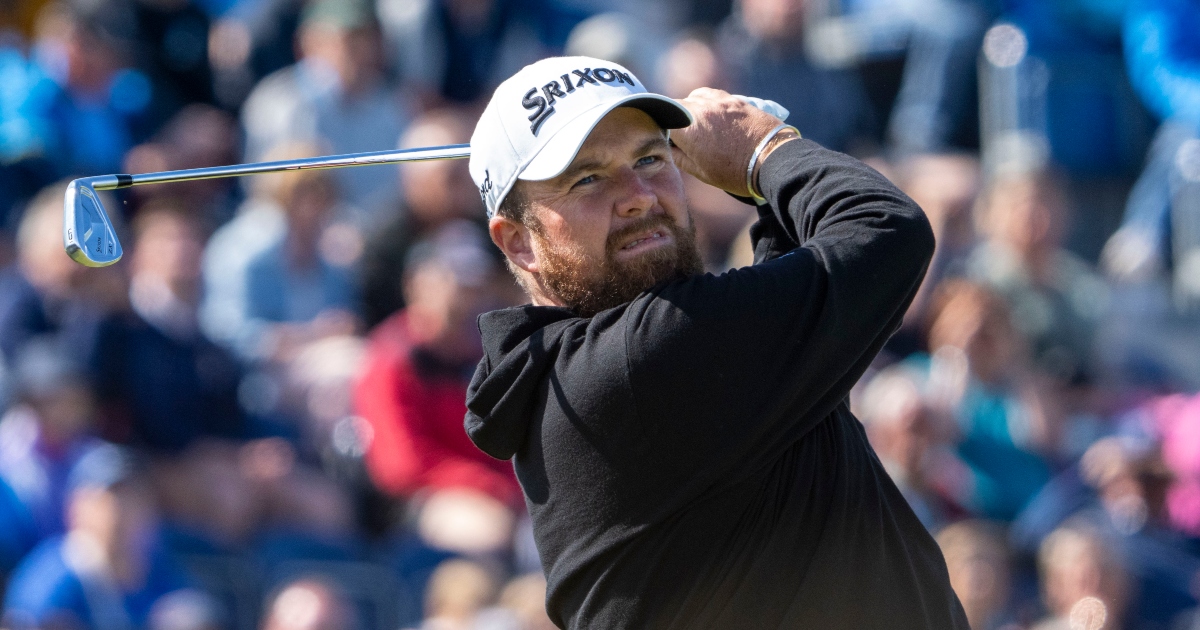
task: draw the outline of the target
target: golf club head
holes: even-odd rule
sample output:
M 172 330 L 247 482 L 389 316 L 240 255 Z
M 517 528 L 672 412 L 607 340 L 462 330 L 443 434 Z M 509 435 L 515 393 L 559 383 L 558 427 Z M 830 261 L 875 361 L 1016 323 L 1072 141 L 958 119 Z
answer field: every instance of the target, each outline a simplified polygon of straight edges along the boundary
M 113 264 L 122 257 L 123 251 L 110 218 L 93 186 L 101 180 L 110 178 L 78 178 L 68 185 L 64 202 L 64 246 L 67 254 L 78 263 L 90 267 L 101 267 Z

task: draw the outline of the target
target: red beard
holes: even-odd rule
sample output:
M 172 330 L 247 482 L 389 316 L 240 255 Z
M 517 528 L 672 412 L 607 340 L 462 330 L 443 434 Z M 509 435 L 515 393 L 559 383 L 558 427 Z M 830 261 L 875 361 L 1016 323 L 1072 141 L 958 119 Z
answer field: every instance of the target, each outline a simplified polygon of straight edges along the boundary
M 590 317 L 601 311 L 630 302 L 642 292 L 661 282 L 685 277 L 703 272 L 703 265 L 696 242 L 694 224 L 685 230 L 665 215 L 657 215 L 642 219 L 610 235 L 607 242 L 605 260 L 599 261 L 545 239 L 535 230 L 534 237 L 541 241 L 542 249 L 540 272 L 543 283 L 558 299 L 582 317 Z M 617 261 L 616 253 L 630 238 L 656 228 L 662 228 L 674 237 L 674 245 L 654 249 L 627 261 Z

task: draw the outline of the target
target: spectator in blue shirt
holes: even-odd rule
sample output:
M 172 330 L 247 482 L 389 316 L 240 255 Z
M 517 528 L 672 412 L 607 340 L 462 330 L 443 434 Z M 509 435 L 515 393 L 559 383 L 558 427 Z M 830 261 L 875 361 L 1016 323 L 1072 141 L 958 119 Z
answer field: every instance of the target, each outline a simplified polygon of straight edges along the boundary
M 141 128 L 154 94 L 147 75 L 128 67 L 128 44 L 119 31 L 120 25 L 60 4 L 49 4 L 39 16 L 32 54 L 32 66 L 26 78 L 27 90 L 16 117 L 21 127 L 27 129 L 33 148 L 53 163 L 59 176 L 74 174 L 91 175 L 118 172 L 123 154 L 147 131 Z
M 1175 289 L 1184 302 L 1196 304 L 1200 288 L 1194 280 L 1200 267 L 1200 228 L 1196 227 L 1200 212 L 1200 36 L 1200 0 L 1139 0 L 1129 9 L 1124 26 L 1125 57 L 1133 87 L 1150 110 L 1163 121 L 1147 157 L 1145 169 L 1132 190 L 1126 206 L 1123 227 L 1110 239 L 1105 252 L 1105 264 L 1116 277 L 1135 280 L 1152 277 L 1164 270 L 1174 270 Z
M 63 506 L 67 490 L 68 476 L 74 465 L 101 443 L 92 435 L 94 406 L 91 388 L 85 377 L 82 365 L 77 365 L 54 338 L 46 336 L 27 343 L 14 364 L 16 403 L 0 420 L 0 481 L 12 491 L 8 509 L 18 516 L 17 520 L 4 522 L 4 528 L 16 531 L 26 529 L 24 552 L 40 540 L 64 532 Z
M 400 92 L 384 71 L 381 34 L 371 5 L 360 0 L 322 0 L 306 3 L 295 46 L 301 60 L 262 79 L 248 96 L 240 114 L 245 133 L 245 157 L 248 162 L 261 161 L 265 153 L 284 142 L 304 142 L 323 145 L 322 153 L 342 154 L 392 149 L 411 116 L 404 92 Z M 365 224 L 377 220 L 395 204 L 399 193 L 395 178 L 381 176 L 377 170 L 356 168 L 335 171 L 331 176 L 338 184 L 343 199 L 354 207 Z
M 79 462 L 71 473 L 71 490 L 67 508 L 68 532 L 63 536 L 51 538 L 34 549 L 13 574 L 5 598 L 4 624 L 13 629 L 56 627 L 114 630 L 143 628 L 155 602 L 163 596 L 187 587 L 189 583 L 156 546 L 156 512 L 150 491 L 139 478 L 137 465 L 129 454 L 117 447 L 107 446 L 93 452 Z
M 309 342 L 332 334 L 344 334 L 352 331 L 357 323 L 352 311 L 356 304 L 354 282 L 349 265 L 356 261 L 357 253 L 347 248 L 333 248 L 326 236 L 338 198 L 334 181 L 322 171 L 306 170 L 280 176 L 276 196 L 284 213 L 286 227 L 279 240 L 252 260 L 246 270 L 245 292 L 247 323 L 243 338 L 255 340 L 257 346 L 251 353 L 261 359 L 285 360 Z

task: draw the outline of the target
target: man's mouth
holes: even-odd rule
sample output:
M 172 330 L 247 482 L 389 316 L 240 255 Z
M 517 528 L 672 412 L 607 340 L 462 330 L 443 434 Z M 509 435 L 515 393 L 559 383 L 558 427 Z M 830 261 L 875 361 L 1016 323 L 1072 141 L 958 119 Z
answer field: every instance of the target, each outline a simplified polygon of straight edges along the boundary
M 658 229 L 644 236 L 635 239 L 624 246 L 620 249 L 623 251 L 631 250 L 645 243 L 649 243 L 662 240 L 666 238 L 666 234 L 665 230 Z

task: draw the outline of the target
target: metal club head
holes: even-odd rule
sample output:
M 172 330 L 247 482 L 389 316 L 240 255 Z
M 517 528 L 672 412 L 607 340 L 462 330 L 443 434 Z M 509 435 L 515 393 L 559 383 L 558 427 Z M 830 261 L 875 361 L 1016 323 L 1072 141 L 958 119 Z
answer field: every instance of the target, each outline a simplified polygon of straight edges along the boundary
M 95 191 L 117 189 L 141 185 L 231 177 L 309 169 L 324 169 L 401 163 L 406 162 L 466 158 L 470 156 L 470 144 L 455 145 L 371 152 L 239 165 L 218 166 L 153 173 L 106 175 L 76 179 L 70 183 L 66 192 L 63 233 L 65 250 L 72 259 L 85 266 L 100 267 L 111 265 L 121 259 L 123 251 L 111 221 Z
M 74 261 L 89 267 L 103 267 L 117 262 L 122 256 L 123 250 L 111 221 L 95 189 L 96 185 L 114 178 L 110 176 L 76 179 L 69 184 L 64 201 L 64 218 L 63 233 L 65 250 Z

